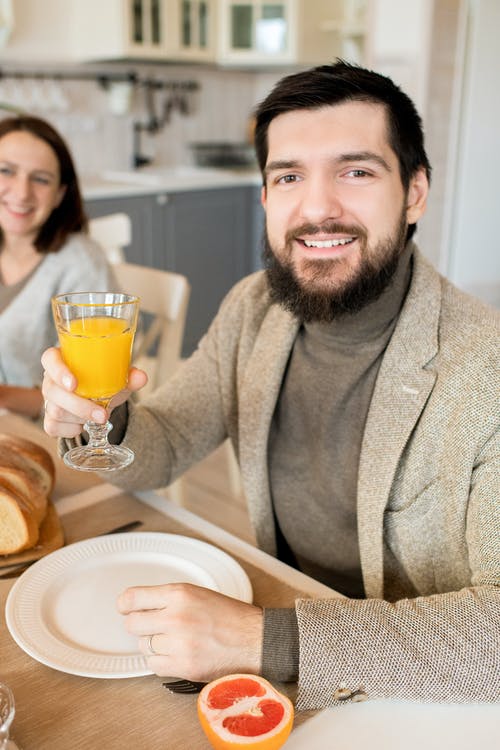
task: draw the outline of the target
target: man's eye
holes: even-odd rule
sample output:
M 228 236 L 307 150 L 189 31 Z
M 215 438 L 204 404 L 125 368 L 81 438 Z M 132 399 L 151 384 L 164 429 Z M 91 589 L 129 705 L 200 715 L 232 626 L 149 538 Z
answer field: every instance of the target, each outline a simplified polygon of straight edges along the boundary
M 362 169 L 354 169 L 347 172 L 348 176 L 357 177 L 355 178 L 369 176 L 368 172 Z
M 12 174 L 12 170 L 8 167 L 4 166 L 0 166 L 0 174 L 5 175 L 10 175 Z
M 298 176 L 293 174 L 288 174 L 280 177 L 277 181 L 280 184 L 287 184 L 295 182 L 298 180 Z

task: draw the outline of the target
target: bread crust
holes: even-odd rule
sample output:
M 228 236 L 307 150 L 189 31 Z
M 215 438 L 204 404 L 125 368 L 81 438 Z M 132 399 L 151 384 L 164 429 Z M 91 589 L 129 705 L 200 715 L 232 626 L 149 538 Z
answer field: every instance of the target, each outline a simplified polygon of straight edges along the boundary
M 0 535 L 0 554 L 11 554 L 35 546 L 39 537 L 39 526 L 32 513 L 21 496 L 17 495 L 13 489 L 4 487 L 0 483 L 0 527 L 2 531 Z
M 19 456 L 15 454 L 11 455 L 6 455 L 3 448 L 0 447 L 0 481 L 8 481 L 24 499 L 33 512 L 37 523 L 41 523 L 42 519 L 47 511 L 47 494 L 45 490 L 45 481 L 40 476 L 32 467 L 30 463 L 26 462 Z
M 46 484 L 46 493 L 50 494 L 53 489 L 55 481 L 55 467 L 54 462 L 49 452 L 41 446 L 25 438 L 18 436 L 5 433 L 0 433 L 0 447 L 4 447 L 10 451 L 23 457 L 24 460 L 29 462 L 33 469 L 43 477 Z
M 38 541 L 40 527 L 47 513 L 49 495 L 53 488 L 55 479 L 55 466 L 50 454 L 42 447 L 31 441 L 21 437 L 0 433 L 0 554 L 11 554 L 33 547 Z

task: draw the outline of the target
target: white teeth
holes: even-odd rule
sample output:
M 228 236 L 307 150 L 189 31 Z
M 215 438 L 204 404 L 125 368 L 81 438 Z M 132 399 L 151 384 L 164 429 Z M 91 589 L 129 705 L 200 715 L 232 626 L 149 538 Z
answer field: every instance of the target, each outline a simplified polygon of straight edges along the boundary
M 344 239 L 334 240 L 314 241 L 308 240 L 304 240 L 304 244 L 308 247 L 325 248 L 329 248 L 347 244 L 351 243 L 355 238 L 346 238 Z

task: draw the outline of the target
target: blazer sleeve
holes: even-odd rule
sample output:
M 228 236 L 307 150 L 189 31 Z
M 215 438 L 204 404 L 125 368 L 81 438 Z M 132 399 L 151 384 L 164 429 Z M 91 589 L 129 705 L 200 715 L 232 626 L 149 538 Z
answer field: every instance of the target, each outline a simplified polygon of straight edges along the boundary
M 374 698 L 393 698 L 429 702 L 498 702 L 500 698 L 500 570 L 499 437 L 496 433 L 484 447 L 476 463 L 472 479 L 467 517 L 466 538 L 471 569 L 471 586 L 461 590 L 391 602 L 378 599 L 358 600 L 342 599 L 297 601 L 296 606 L 299 630 L 300 652 L 298 708 L 307 709 L 331 705 L 347 699 Z

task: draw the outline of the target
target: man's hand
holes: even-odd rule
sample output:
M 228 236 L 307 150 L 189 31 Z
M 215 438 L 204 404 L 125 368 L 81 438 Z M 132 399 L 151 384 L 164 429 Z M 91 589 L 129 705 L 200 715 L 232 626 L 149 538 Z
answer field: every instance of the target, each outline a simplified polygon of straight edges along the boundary
M 160 676 L 173 676 L 198 681 L 209 681 L 217 677 L 236 672 L 259 674 L 261 670 L 261 659 L 263 632 L 263 615 L 260 607 L 248 604 L 205 588 L 185 583 L 174 583 L 147 587 L 133 587 L 124 591 L 118 598 L 118 609 L 125 617 L 125 626 L 128 632 L 139 637 L 139 649 L 146 656 L 150 669 Z M 151 655 L 150 644 L 155 653 Z
M 59 437 L 72 438 L 79 435 L 85 422 L 89 420 L 102 424 L 106 422 L 109 412 L 114 408 L 127 400 L 131 393 L 143 387 L 147 381 L 146 373 L 136 368 L 130 368 L 127 387 L 114 397 L 110 403 L 108 412 L 91 400 L 80 397 L 74 393 L 77 386 L 76 378 L 63 362 L 59 348 L 49 348 L 43 354 L 41 360 L 44 371 L 42 390 L 45 406 L 44 429 L 51 437 Z

